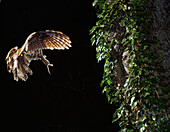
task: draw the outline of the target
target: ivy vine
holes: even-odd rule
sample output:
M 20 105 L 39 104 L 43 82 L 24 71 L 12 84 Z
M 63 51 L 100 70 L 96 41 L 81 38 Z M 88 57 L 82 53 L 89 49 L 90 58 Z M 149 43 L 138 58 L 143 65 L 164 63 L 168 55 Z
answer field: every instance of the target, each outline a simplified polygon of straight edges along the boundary
M 127 131 L 131 132 L 136 131 L 168 131 L 168 122 L 169 118 L 167 114 L 166 110 L 168 106 L 163 104 L 169 99 L 168 94 L 169 89 L 162 85 L 162 76 L 163 71 L 161 66 L 159 65 L 161 61 L 161 52 L 158 53 L 159 43 L 156 39 L 151 36 L 149 32 L 149 28 L 152 23 L 152 19 L 150 15 L 151 10 L 148 6 L 148 0 L 94 0 L 93 5 L 96 8 L 97 12 L 96 14 L 98 19 L 95 26 L 94 25 L 90 31 L 92 45 L 96 44 L 96 56 L 98 61 L 105 60 L 104 69 L 103 79 L 101 82 L 101 86 L 104 88 L 103 91 L 106 95 L 110 104 L 115 103 L 118 107 L 113 115 L 113 122 L 118 121 L 121 129 L 121 131 Z

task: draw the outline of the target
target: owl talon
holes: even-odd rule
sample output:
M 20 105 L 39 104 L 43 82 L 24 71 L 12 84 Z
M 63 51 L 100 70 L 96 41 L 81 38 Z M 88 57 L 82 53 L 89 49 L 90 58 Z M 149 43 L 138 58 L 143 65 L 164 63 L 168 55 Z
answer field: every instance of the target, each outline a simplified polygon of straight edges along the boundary
M 47 67 L 48 73 L 51 74 L 50 69 L 49 71 L 49 66 L 53 66 L 53 64 L 48 64 Z

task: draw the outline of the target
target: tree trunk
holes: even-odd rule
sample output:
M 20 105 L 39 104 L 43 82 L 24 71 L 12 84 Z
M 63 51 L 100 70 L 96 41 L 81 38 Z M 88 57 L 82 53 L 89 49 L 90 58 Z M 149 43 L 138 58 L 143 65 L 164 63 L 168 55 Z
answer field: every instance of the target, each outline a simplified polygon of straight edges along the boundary
M 92 33 L 96 30 L 91 40 L 93 44 L 96 43 L 97 57 L 99 61 L 105 58 L 104 72 L 103 79 L 101 84 L 105 86 L 103 90 L 106 94 L 110 103 L 115 102 L 120 106 L 114 114 L 114 121 L 120 120 L 120 125 L 123 131 L 131 128 L 142 131 L 157 131 L 157 130 L 161 131 L 167 127 L 169 123 L 165 123 L 169 119 L 168 112 L 168 88 L 167 88 L 170 82 L 170 61 L 169 38 L 170 34 L 168 30 L 169 23 L 168 12 L 168 0 L 152 0 L 144 1 L 128 0 L 130 1 L 122 0 L 109 0 L 105 2 L 101 0 L 95 0 L 93 4 L 97 4 L 99 8 L 97 14 L 99 21 L 96 22 L 96 26 L 93 27 L 91 31 Z
M 156 38 L 161 47 L 157 48 L 157 55 L 159 58 L 160 54 L 158 53 L 162 53 L 161 56 L 161 65 L 163 68 L 164 69 L 163 78 L 162 84 L 167 88 L 169 87 L 170 81 L 170 29 L 170 18 L 168 13 L 169 5 L 168 0 L 150 0 L 149 4 L 152 9 L 152 13 L 151 15 L 153 19 L 153 20 L 150 32 L 152 36 Z M 167 111 L 167 118 L 169 117 L 170 109 L 168 110 Z M 166 105 L 167 105 L 167 107 L 170 102 L 169 100 Z M 159 93 L 158 94 L 159 96 Z M 164 97 L 164 94 L 163 95 Z
M 153 21 L 150 32 L 154 38 L 155 37 L 159 40 L 160 48 L 162 49 L 158 49 L 159 51 L 162 50 L 163 52 L 162 56 L 163 58 L 162 65 L 165 71 L 164 76 L 164 81 L 163 83 L 168 86 L 169 83 L 170 85 L 170 30 L 169 32 L 170 24 L 170 18 L 168 13 L 169 5 L 168 0 L 150 0 L 149 5 L 150 3 L 151 8 L 153 9 L 152 12 Z

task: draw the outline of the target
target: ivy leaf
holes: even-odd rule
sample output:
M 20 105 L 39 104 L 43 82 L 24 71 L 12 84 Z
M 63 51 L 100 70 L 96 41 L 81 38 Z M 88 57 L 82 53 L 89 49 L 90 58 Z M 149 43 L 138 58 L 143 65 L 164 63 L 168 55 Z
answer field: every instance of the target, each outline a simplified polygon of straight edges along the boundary
M 116 97 L 114 98 L 112 98 L 110 103 L 112 104 L 113 102 L 117 102 L 118 98 Z
M 145 126 L 144 126 L 140 128 L 140 132 L 143 132 L 145 130 Z
M 152 119 L 155 121 L 156 120 L 156 116 L 154 115 L 152 115 Z
M 131 100 L 131 104 L 132 104 L 135 98 L 136 97 L 132 97 Z
M 118 120 L 122 117 L 122 114 L 120 114 L 124 111 L 121 112 L 123 106 L 119 107 L 121 108 L 116 109 L 115 113 L 113 114 L 113 118 L 112 123 Z
M 132 129 L 128 129 L 127 132 L 134 132 L 134 130 Z
M 144 45 L 144 49 L 143 47 L 144 51 L 148 46 L 149 45 Z
M 146 115 L 142 115 L 144 116 L 140 117 L 139 121 L 142 122 L 144 122 L 146 119 Z
M 112 84 L 112 80 L 110 79 L 107 80 L 108 85 L 111 85 Z
M 97 26 L 93 26 L 91 30 L 90 29 L 90 34 L 88 35 L 90 35 L 96 30 Z
M 91 42 L 93 46 L 95 42 L 95 34 L 94 34 L 91 39 Z
M 148 92 L 146 93 L 145 93 L 144 97 L 146 97 L 151 94 Z
M 98 1 L 99 0 L 94 0 L 94 3 L 93 1 L 92 6 L 95 6 Z
M 137 101 L 135 102 L 134 103 L 135 98 L 134 95 L 131 99 L 131 101 L 130 105 L 132 108 L 136 106 L 137 105 Z
M 124 24 L 125 20 L 121 20 L 121 24 Z
M 97 13 L 97 18 L 103 18 L 103 15 L 99 13 L 98 15 Z

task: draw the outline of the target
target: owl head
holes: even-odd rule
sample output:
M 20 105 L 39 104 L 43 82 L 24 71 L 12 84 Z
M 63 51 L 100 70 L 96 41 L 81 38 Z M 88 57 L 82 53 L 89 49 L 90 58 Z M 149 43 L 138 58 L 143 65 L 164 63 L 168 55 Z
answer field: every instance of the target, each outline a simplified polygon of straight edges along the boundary
M 13 48 L 8 52 L 8 53 L 5 60 L 6 60 L 7 64 L 7 68 L 8 72 L 11 72 L 11 69 L 14 62 L 14 56 L 17 56 L 17 52 L 18 48 L 17 46 Z

